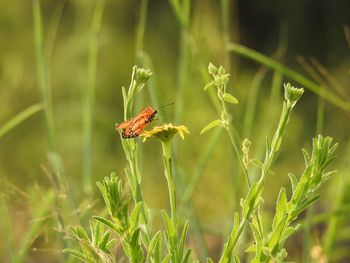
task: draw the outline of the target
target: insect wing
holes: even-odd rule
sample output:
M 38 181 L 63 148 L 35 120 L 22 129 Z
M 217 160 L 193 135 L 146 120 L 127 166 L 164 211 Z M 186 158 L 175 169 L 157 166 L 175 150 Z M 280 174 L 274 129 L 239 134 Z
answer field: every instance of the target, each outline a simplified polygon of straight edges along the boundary
M 125 121 L 119 124 L 116 124 L 115 127 L 116 131 L 118 129 L 125 129 L 132 125 L 133 119 L 132 119 Z

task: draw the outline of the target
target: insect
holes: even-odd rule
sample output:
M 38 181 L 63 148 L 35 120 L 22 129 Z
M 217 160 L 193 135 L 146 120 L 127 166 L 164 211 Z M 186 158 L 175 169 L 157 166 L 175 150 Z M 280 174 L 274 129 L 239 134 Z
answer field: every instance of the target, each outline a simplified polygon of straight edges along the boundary
M 150 124 L 154 119 L 157 113 L 157 110 L 155 110 L 151 107 L 147 107 L 144 109 L 135 117 L 118 124 L 115 125 L 115 130 L 122 129 L 122 137 L 125 139 L 137 137 L 143 132 L 144 128 Z

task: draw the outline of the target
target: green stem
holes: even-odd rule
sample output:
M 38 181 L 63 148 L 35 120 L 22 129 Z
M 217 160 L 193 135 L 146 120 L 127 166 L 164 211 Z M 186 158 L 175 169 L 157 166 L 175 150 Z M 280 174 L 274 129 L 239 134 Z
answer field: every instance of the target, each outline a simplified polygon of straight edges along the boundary
M 190 72 L 190 59 L 189 36 L 190 10 L 191 0 L 175 1 L 171 1 L 173 10 L 177 17 L 180 24 L 180 51 L 178 67 L 177 86 L 177 93 L 175 115 L 175 123 L 182 119 L 184 104 L 184 96 L 188 85 L 188 81 Z M 177 152 L 177 147 L 175 147 L 175 152 Z
M 287 100 L 284 104 L 278 127 L 276 131 L 269 150 L 267 151 L 267 155 L 265 156 L 265 160 L 263 164 L 262 169 L 260 180 L 257 182 L 258 186 L 257 193 L 254 200 L 260 200 L 265 184 L 271 165 L 275 159 L 279 150 L 283 136 L 287 126 L 293 106 Z M 226 247 L 224 251 L 223 250 L 223 255 L 219 262 L 222 263 L 230 262 L 231 255 L 247 224 L 251 216 L 257 209 L 250 209 L 246 217 L 243 217 L 238 227 L 237 231 L 233 228 Z
M 176 203 L 176 198 L 175 187 L 173 178 L 172 173 L 172 167 L 170 151 L 170 141 L 162 141 L 163 159 L 164 168 L 165 176 L 167 181 L 168 187 L 170 204 L 171 212 L 171 218 L 175 227 L 177 226 L 177 222 Z
M 222 32 L 223 30 L 222 39 L 225 47 L 226 45 L 230 43 L 229 24 L 230 26 L 230 0 L 221 0 L 220 3 L 221 10 L 221 14 Z M 229 73 L 231 69 L 230 54 L 229 50 L 225 48 L 224 61 L 225 68 L 226 68 Z
M 83 186 L 85 193 L 91 193 L 92 189 L 92 183 L 91 185 L 92 175 L 92 147 L 93 119 L 93 110 L 95 97 L 96 81 L 97 62 L 98 50 L 98 35 L 100 31 L 104 8 L 105 2 L 104 0 L 97 1 L 93 16 L 91 27 L 90 36 L 88 59 L 88 80 L 87 87 L 85 91 L 84 103 L 83 112 Z
M 50 152 L 54 152 L 56 150 L 55 133 L 52 104 L 51 90 L 48 84 L 48 75 L 45 60 L 43 42 L 43 28 L 41 11 L 40 0 L 33 0 L 33 7 L 34 29 L 34 36 L 36 55 L 38 85 L 41 90 L 44 110 L 46 127 L 48 139 L 48 147 Z
M 146 23 L 148 0 L 141 0 L 139 16 L 139 20 L 137 28 L 136 39 L 136 61 L 142 65 L 144 65 L 144 56 L 143 52 L 144 48 L 143 49 L 144 43 L 144 38 Z
M 236 156 L 238 159 L 241 166 L 246 179 L 249 187 L 251 186 L 251 182 L 249 177 L 248 172 L 245 166 L 244 165 L 239 149 L 236 141 L 234 137 L 232 128 L 233 127 L 229 126 L 225 128 L 230 138 L 231 143 L 234 149 Z
M 225 102 L 222 98 L 223 97 L 223 93 L 219 88 L 219 98 L 221 102 L 222 107 L 222 111 L 224 118 L 225 128 L 229 136 L 237 158 L 238 158 L 240 164 L 247 181 L 249 188 L 251 185 L 251 184 L 247 170 L 244 164 L 236 141 L 234 137 L 233 130 L 233 128 L 229 125 L 228 114 L 228 113 Z

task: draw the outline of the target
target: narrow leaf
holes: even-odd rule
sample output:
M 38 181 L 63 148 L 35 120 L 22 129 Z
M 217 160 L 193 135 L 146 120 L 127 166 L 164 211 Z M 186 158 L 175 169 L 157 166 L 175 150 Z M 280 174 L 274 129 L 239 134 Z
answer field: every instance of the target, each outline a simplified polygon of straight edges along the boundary
M 228 93 L 224 93 L 226 94 L 223 94 L 223 99 L 227 102 L 233 104 L 238 104 L 238 102 L 237 98 L 236 98 L 232 95 Z
M 119 234 L 122 234 L 122 230 L 121 226 L 116 223 L 117 222 L 112 222 L 111 220 L 98 216 L 93 216 L 94 219 L 102 223 L 108 227 L 115 231 Z
M 188 230 L 189 223 L 188 220 L 187 220 L 184 225 L 180 240 L 179 245 L 179 254 L 182 258 L 182 256 L 184 252 L 186 240 L 186 238 Z
M 287 202 L 286 191 L 284 187 L 282 187 L 279 193 L 276 205 L 276 212 L 273 221 L 272 229 L 274 230 L 278 224 L 286 214 L 287 208 Z
M 149 262 L 150 259 L 154 253 L 159 243 L 159 242 L 161 235 L 161 231 L 158 231 L 153 237 L 150 242 L 148 249 L 148 253 L 147 255 L 146 262 Z
M 269 241 L 269 248 L 272 250 L 274 250 L 275 246 L 278 245 L 279 242 L 281 238 L 283 232 L 285 228 L 285 224 L 288 217 L 287 214 L 278 224 L 273 232 Z
M 85 259 L 85 257 L 83 253 L 75 249 L 65 248 L 64 250 L 63 248 L 63 253 L 66 253 L 71 255 L 83 261 L 84 262 L 88 262 Z
M 290 179 L 292 187 L 292 192 L 294 193 L 296 189 L 298 184 L 298 180 L 294 174 L 292 173 L 288 173 L 288 175 Z
M 135 227 L 137 227 L 139 222 L 140 214 L 140 212 L 143 206 L 143 202 L 141 201 L 142 202 L 138 202 L 132 212 L 130 216 L 130 218 Z
M 222 126 L 222 121 L 219 119 L 213 121 L 207 125 L 201 130 L 200 134 L 202 134 L 206 132 L 216 126 Z

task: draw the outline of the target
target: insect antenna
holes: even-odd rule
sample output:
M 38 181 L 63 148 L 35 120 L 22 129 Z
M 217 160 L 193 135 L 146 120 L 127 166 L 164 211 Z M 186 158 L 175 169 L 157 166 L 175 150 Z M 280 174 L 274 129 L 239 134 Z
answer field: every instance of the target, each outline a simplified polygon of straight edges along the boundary
M 159 106 L 158 108 L 157 106 L 157 110 L 158 110 L 165 107 L 170 106 L 175 104 L 175 102 L 173 102 L 168 104 L 167 104 Z
M 168 106 L 174 105 L 175 103 L 173 102 L 168 104 L 162 105 L 160 106 L 156 108 L 156 109 L 158 113 L 162 118 L 160 118 L 161 123 L 163 123 L 165 119 L 166 120 L 167 119 L 166 112 L 163 110 L 162 109 Z

